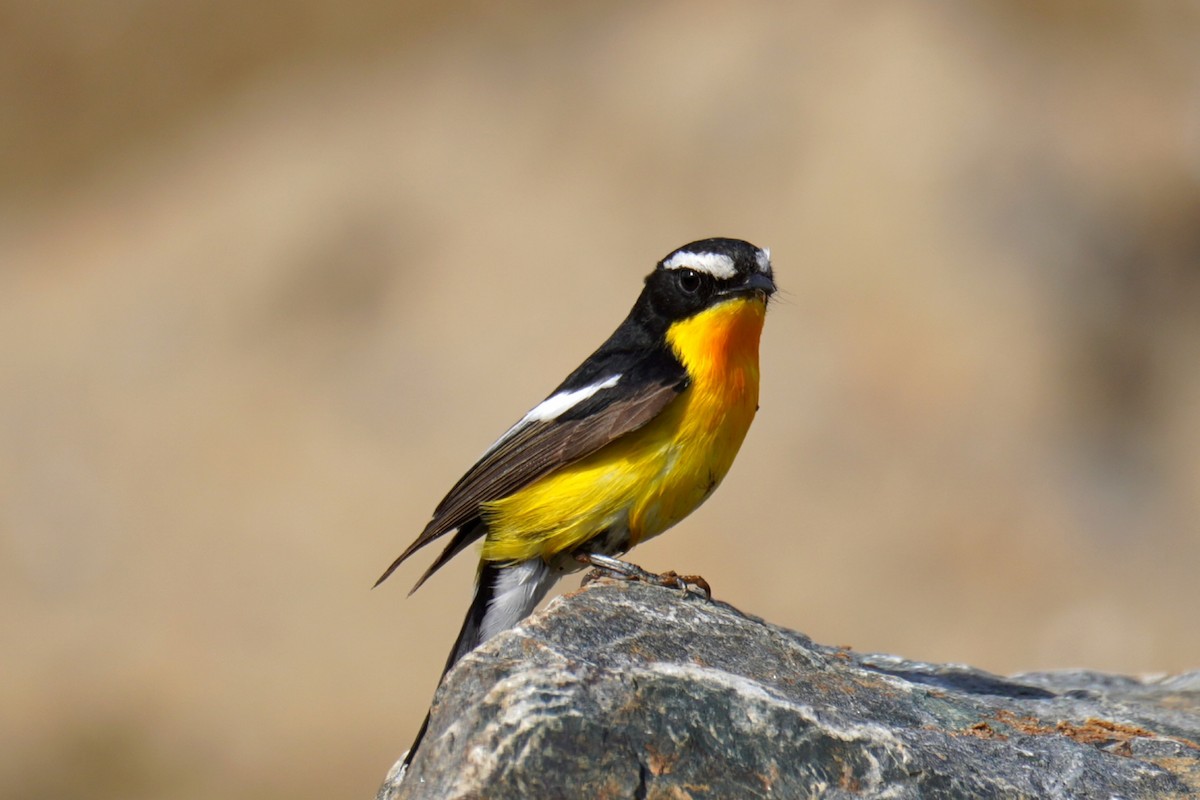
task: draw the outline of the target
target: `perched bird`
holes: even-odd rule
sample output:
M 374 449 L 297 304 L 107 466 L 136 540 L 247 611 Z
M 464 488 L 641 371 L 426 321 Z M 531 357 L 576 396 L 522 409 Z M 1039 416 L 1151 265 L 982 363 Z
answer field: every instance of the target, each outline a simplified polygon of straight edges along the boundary
M 430 575 L 473 542 L 483 540 L 474 596 L 442 677 L 469 651 L 527 616 L 561 575 L 592 565 L 641 572 L 612 558 L 673 526 L 700 505 L 725 477 L 757 411 L 759 387 L 759 342 L 768 300 L 775 290 L 769 252 L 739 239 L 713 238 L 690 243 L 670 253 L 656 265 L 626 320 L 562 384 L 500 437 L 449 491 L 420 535 L 383 573 L 376 586 L 419 549 L 453 530 L 449 543 L 413 587 L 414 592 Z M 403 763 L 410 763 L 430 721 L 428 715 Z

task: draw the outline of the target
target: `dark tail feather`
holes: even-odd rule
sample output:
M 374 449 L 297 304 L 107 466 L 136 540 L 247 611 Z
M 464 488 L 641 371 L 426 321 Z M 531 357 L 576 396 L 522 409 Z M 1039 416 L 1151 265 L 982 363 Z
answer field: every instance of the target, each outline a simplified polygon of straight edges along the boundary
M 444 668 L 439 683 L 456 663 L 479 644 L 479 637 L 483 619 L 494 596 L 500 568 L 485 561 L 481 566 L 477 579 L 474 597 L 469 607 L 462 627 Z M 426 715 L 414 741 L 404 759 L 404 770 L 410 764 L 428 728 L 431 714 L 431 710 Z
M 403 763 L 401 775 L 405 773 L 411 764 L 417 750 L 427 731 L 431 718 L 431 708 L 426 714 L 413 743 L 403 758 Z
M 473 600 L 467 611 L 462 627 L 445 665 L 439 682 L 461 658 L 472 651 L 480 643 L 479 639 L 483 620 L 494 598 L 501 568 L 491 562 L 482 562 L 478 573 Z

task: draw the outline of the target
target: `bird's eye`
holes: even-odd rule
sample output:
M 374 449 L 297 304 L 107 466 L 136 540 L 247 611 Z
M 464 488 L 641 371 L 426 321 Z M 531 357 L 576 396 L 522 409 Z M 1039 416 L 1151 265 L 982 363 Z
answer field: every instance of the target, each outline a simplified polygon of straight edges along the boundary
M 689 269 L 682 269 L 679 273 L 679 286 L 686 294 L 694 294 L 699 291 L 701 284 L 701 277 L 696 271 Z

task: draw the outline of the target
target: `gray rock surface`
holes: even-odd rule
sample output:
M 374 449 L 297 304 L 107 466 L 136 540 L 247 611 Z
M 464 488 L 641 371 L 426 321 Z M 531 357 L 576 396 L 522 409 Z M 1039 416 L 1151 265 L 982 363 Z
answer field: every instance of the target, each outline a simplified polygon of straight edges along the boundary
M 1005 798 L 1200 798 L 1200 671 L 1167 678 L 1139 679 L 1082 671 L 1031 673 L 1004 678 L 969 667 L 920 663 L 815 644 L 802 634 L 765 623 L 727 605 L 673 589 L 600 581 L 563 598 L 463 660 L 438 692 L 429 731 L 404 780 L 389 775 L 379 798 Z

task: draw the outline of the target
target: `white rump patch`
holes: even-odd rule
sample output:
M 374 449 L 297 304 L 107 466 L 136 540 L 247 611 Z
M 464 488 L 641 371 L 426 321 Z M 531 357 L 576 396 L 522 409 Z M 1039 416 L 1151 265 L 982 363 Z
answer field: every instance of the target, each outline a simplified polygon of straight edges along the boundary
M 663 262 L 663 268 L 668 269 L 690 269 L 707 274 L 718 280 L 727 280 L 737 276 L 734 260 L 727 255 L 715 253 L 698 253 L 683 251 L 675 254 Z
M 770 248 L 762 248 L 757 251 L 756 256 L 756 261 L 760 272 L 770 275 L 771 273 Z

